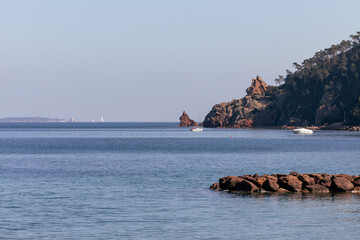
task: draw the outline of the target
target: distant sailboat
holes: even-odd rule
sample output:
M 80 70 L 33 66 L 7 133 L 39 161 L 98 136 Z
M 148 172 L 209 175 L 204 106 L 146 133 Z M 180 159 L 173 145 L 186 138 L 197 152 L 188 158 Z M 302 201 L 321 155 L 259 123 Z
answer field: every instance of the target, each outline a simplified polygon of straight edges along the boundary
M 104 122 L 104 120 L 103 116 L 101 116 L 100 121 L 100 122 Z

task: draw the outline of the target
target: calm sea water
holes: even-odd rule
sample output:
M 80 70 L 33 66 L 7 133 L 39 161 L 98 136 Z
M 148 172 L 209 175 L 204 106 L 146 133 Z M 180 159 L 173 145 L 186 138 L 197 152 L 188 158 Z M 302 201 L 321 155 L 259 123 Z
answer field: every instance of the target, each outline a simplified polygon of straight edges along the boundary
M 97 123 L 9 124 L 1 123 L 0 128 L 0 239 L 360 239 L 360 194 L 321 195 L 317 194 L 289 194 L 285 195 L 267 194 L 231 194 L 207 190 L 209 186 L 223 176 L 229 175 L 287 173 L 293 170 L 303 173 L 312 173 L 316 172 L 360 174 L 360 133 L 332 131 L 317 131 L 311 136 L 294 135 L 291 131 L 275 130 L 206 129 L 202 132 L 191 132 L 186 128 L 177 128 L 175 123 Z

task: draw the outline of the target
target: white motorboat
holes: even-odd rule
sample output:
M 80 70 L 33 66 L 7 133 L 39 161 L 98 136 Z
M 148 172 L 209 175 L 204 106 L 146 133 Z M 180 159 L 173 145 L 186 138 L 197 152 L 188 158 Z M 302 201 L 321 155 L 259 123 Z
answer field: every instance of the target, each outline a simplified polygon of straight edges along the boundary
M 295 134 L 313 134 L 313 131 L 309 129 L 303 128 L 296 128 L 298 129 L 294 129 L 293 132 Z
M 203 131 L 203 128 L 198 127 L 194 127 L 189 130 L 193 132 L 198 132 Z

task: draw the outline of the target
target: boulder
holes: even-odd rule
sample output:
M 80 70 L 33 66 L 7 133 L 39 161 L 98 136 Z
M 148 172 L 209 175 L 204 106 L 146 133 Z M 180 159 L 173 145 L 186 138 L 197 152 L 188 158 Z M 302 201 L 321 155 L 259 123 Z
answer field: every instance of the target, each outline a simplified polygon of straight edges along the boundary
M 271 178 L 269 178 L 263 183 L 262 188 L 268 191 L 272 191 L 274 192 L 278 191 L 280 187 L 277 183 L 277 178 L 276 180 Z
M 326 187 L 322 185 L 318 184 L 313 184 L 315 185 L 307 185 L 306 184 L 305 189 L 309 190 L 309 192 L 313 192 L 328 193 L 330 192 L 329 188 Z
M 231 191 L 235 189 L 235 187 L 238 182 L 243 180 L 244 179 L 236 176 L 228 176 L 219 179 L 219 187 L 223 190 L 227 190 Z
M 258 192 L 259 190 L 259 189 L 255 184 L 251 182 L 246 180 L 242 180 L 242 181 L 236 183 L 235 190 L 236 191 L 254 192 Z
M 251 182 L 257 186 L 257 187 L 261 187 L 264 182 L 264 181 L 268 178 L 257 175 L 253 175 L 255 176 L 241 176 L 245 178 L 244 179 Z
M 360 186 L 360 178 L 356 178 L 353 182 L 354 186 Z
M 294 176 L 298 176 L 300 174 L 298 172 L 292 171 L 288 174 Z
M 209 189 L 217 191 L 221 190 L 221 189 L 219 185 L 219 183 L 213 183 L 210 187 Z
M 302 183 L 296 176 L 288 175 L 287 176 L 281 177 L 280 177 L 278 181 L 280 186 L 281 187 L 293 192 L 300 192 L 302 189 Z
M 185 127 L 198 126 L 198 124 L 193 120 L 189 118 L 188 114 L 184 111 L 183 112 L 183 113 L 181 117 L 179 118 L 180 122 L 178 126 L 181 127 Z
M 331 178 L 332 176 L 333 175 L 329 175 L 325 173 L 321 173 L 323 174 L 307 174 L 311 177 L 314 178 L 316 183 L 319 184 L 323 185 L 327 187 L 330 187 L 332 182 Z
M 340 176 L 334 176 L 332 180 L 331 188 L 333 191 L 340 192 L 350 191 L 355 188 L 354 187 L 353 183 L 348 179 L 344 177 Z
M 302 174 L 298 176 L 298 179 L 303 182 L 304 185 L 314 185 L 315 183 L 315 179 L 306 174 Z
M 349 181 L 353 181 L 353 177 L 347 174 L 337 174 L 332 176 L 337 177 L 343 177 L 349 180 Z

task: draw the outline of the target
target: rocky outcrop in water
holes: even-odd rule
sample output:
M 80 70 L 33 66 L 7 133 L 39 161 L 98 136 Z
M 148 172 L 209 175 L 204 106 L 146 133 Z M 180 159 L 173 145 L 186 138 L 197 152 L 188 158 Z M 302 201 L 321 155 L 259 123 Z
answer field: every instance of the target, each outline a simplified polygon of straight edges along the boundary
M 314 192 L 318 193 L 341 192 L 349 192 L 360 193 L 360 176 L 358 175 L 338 174 L 332 175 L 324 173 L 318 174 L 300 174 L 296 172 L 290 172 L 290 174 L 276 174 L 268 175 L 266 174 L 261 176 L 257 175 L 227 176 L 219 179 L 219 182 L 215 183 L 210 186 L 210 189 L 219 191 L 240 192 L 278 192 L 282 193 L 289 192 Z
M 198 126 L 198 124 L 193 120 L 189 118 L 188 114 L 184 111 L 183 112 L 183 113 L 181 117 L 179 118 L 180 122 L 178 126 L 181 127 L 187 127 Z
M 221 103 L 214 106 L 211 111 L 207 114 L 203 123 L 203 127 L 213 127 L 217 128 L 221 127 L 242 128 L 246 128 L 256 126 L 274 126 L 276 121 L 277 116 L 276 101 L 274 101 L 274 86 L 267 86 L 265 82 L 258 76 L 252 80 L 252 84 L 246 91 L 247 95 L 241 99 L 235 99 L 230 102 Z

